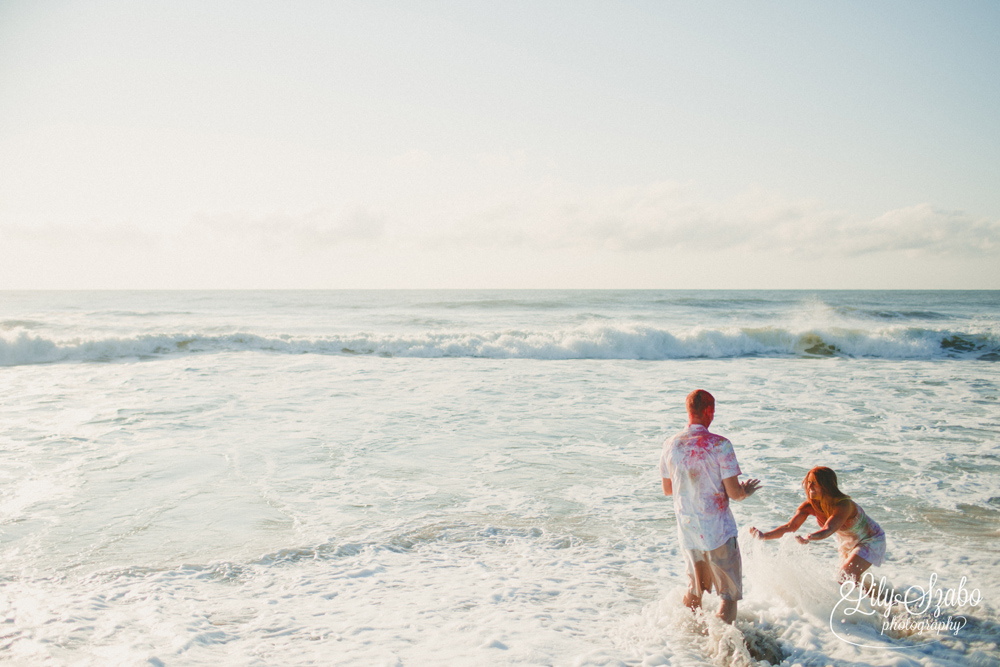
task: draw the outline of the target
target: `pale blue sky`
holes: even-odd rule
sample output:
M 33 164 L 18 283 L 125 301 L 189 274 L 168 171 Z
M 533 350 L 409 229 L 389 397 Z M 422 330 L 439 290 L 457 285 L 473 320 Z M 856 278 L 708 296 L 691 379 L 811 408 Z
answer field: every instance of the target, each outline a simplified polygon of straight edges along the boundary
M 603 2 L 0 2 L 0 288 L 707 287 L 850 288 L 1000 288 L 1000 7 L 999 3 Z

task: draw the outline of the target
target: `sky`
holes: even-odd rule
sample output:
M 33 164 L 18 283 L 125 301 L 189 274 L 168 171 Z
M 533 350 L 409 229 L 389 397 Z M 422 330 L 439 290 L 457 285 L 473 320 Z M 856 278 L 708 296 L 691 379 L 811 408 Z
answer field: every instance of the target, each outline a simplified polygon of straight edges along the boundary
M 757 2 L 590 1 L 414 2 L 0 0 L 0 289 L 683 288 L 872 289 L 1000 289 L 1000 2 Z

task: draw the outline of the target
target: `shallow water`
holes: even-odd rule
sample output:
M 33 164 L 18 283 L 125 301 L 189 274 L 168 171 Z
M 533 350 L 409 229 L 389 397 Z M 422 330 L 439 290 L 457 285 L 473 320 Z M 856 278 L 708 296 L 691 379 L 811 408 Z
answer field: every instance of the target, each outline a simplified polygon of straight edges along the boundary
M 683 398 L 695 386 L 711 390 L 720 402 L 713 430 L 731 437 L 744 473 L 764 480 L 759 494 L 734 506 L 743 546 L 746 594 L 737 627 L 757 652 L 778 647 L 785 664 L 1000 664 L 997 566 L 1000 561 L 1000 366 L 988 359 L 997 350 L 998 293 L 550 292 L 289 293 L 23 293 L 3 295 L 0 321 L 0 452 L 1 656 L 14 664 L 278 664 L 754 664 L 730 631 L 688 614 L 679 604 L 684 578 L 671 502 L 662 496 L 656 465 L 663 439 L 684 425 Z M 800 478 L 812 465 L 828 465 L 889 536 L 889 559 L 874 572 L 902 590 L 938 576 L 939 586 L 980 590 L 981 602 L 942 610 L 968 619 L 958 634 L 883 632 L 875 616 L 845 616 L 837 585 L 835 544 L 752 543 L 745 530 L 783 523 L 801 500 Z M 747 349 L 751 330 L 782 331 L 790 345 Z M 799 348 L 807 334 L 837 348 L 819 355 Z M 981 342 L 961 353 L 940 343 L 954 337 Z M 372 346 L 345 352 L 347 340 Z

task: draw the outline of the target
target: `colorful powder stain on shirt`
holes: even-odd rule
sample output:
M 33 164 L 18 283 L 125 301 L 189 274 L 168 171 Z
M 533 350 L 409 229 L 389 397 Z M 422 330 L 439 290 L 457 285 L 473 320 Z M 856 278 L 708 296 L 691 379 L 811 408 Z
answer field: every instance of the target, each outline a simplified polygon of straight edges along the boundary
M 741 474 L 731 442 L 726 438 L 709 432 L 707 428 L 699 424 L 693 424 L 665 441 L 660 463 L 661 476 L 671 480 L 674 505 L 681 543 L 685 549 L 707 550 L 716 549 L 738 533 L 722 480 Z

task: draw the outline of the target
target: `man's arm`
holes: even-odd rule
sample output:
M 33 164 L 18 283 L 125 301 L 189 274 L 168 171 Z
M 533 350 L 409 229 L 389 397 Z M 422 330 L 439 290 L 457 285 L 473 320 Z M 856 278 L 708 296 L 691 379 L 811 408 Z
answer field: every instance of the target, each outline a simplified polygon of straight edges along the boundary
M 662 484 L 663 492 L 665 496 L 672 496 L 672 483 L 671 479 L 667 478 L 662 478 Z
M 738 476 L 733 476 L 722 479 L 727 496 L 732 500 L 739 501 L 749 497 L 760 487 L 760 481 L 756 479 L 750 479 L 742 483 L 738 482 Z

